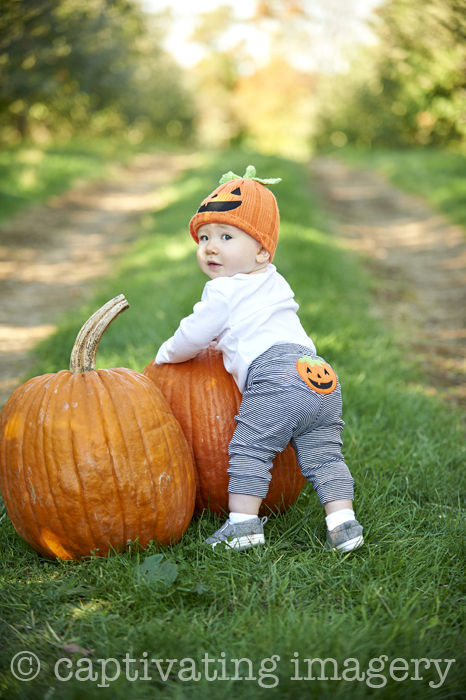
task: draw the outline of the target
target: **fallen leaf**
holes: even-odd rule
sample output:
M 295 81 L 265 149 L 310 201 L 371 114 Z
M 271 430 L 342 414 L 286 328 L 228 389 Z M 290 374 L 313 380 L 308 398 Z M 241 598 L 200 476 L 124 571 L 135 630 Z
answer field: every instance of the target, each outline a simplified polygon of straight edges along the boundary
M 166 587 L 170 587 L 174 582 L 178 575 L 178 566 L 168 561 L 163 561 L 163 555 L 158 554 L 145 558 L 142 564 L 135 568 L 134 575 L 138 578 L 142 578 L 147 581 L 152 583 L 161 584 Z

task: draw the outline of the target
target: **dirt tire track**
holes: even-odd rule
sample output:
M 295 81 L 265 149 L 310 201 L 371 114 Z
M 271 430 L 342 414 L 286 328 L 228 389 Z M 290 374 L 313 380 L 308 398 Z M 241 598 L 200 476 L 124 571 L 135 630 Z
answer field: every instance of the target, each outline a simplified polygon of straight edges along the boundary
M 332 157 L 317 157 L 310 163 L 314 187 L 320 194 L 324 207 L 334 223 L 334 231 L 349 247 L 362 253 L 379 283 L 373 306 L 374 314 L 387 321 L 400 334 L 405 351 L 419 358 L 430 384 L 424 390 L 429 394 L 440 394 L 447 400 L 466 406 L 466 232 L 430 208 L 421 198 L 401 192 L 372 171 L 351 168 Z
M 31 367 L 32 360 L 29 352 L 37 342 L 54 332 L 56 319 L 63 312 L 78 306 L 91 296 L 95 280 L 109 274 L 116 257 L 122 255 L 135 236 L 136 224 L 160 204 L 160 188 L 167 183 L 178 173 L 192 164 L 192 156 L 177 154 L 141 154 L 126 166 L 113 166 L 110 178 L 78 186 L 60 196 L 52 198 L 46 205 L 31 207 L 0 224 L 0 409 Z

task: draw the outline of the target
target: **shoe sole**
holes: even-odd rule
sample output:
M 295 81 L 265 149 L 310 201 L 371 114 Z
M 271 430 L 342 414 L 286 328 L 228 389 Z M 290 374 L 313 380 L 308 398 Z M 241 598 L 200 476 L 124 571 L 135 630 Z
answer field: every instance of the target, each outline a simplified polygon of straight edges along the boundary
M 214 548 L 219 544 L 225 544 L 225 546 L 239 551 L 265 543 L 265 538 L 263 534 L 250 534 L 252 535 L 240 537 L 230 541 L 223 541 L 219 540 L 219 541 L 211 544 L 212 548 Z
M 351 551 L 360 547 L 364 544 L 364 540 L 362 536 L 358 536 L 347 541 L 338 546 L 333 548 L 336 551 Z

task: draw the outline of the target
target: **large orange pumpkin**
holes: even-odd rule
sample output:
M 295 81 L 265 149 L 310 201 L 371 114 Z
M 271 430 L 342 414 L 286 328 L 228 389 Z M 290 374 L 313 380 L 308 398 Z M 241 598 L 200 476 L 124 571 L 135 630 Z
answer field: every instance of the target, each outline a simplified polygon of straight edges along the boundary
M 96 312 L 81 329 L 72 352 L 70 369 L 33 378 L 14 392 L 0 414 L 0 488 L 8 514 L 21 537 L 44 556 L 77 560 L 91 554 L 106 555 L 111 548 L 120 548 L 136 540 L 144 548 L 152 539 L 163 545 L 178 541 L 188 526 L 193 513 L 195 494 L 195 475 L 189 449 L 180 427 L 163 396 L 145 376 L 129 369 L 95 369 L 95 358 L 100 338 L 113 319 L 130 306 L 121 294 Z
M 224 368 L 222 353 L 215 349 L 208 348 L 189 361 L 175 364 L 155 365 L 151 362 L 143 371 L 162 392 L 181 426 L 191 449 L 197 474 L 197 490 L 195 511 L 199 513 L 206 508 L 218 514 L 227 510 L 229 476 L 227 472 L 229 459 L 228 446 L 236 426 L 234 418 L 239 411 L 241 396 L 232 376 Z M 271 472 L 272 476 L 268 492 L 260 511 L 265 514 L 269 509 L 283 511 L 296 500 L 305 482 L 297 462 L 295 452 L 289 444 L 285 451 L 277 455 Z

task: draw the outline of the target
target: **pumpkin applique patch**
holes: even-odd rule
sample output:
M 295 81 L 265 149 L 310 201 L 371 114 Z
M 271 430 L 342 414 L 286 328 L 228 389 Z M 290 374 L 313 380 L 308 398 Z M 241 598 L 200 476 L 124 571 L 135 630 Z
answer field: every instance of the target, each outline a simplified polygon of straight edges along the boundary
M 298 360 L 296 366 L 300 376 L 311 389 L 317 393 L 325 395 L 332 393 L 337 388 L 337 378 L 335 373 L 331 367 L 323 360 L 313 358 L 309 356 L 304 356 Z

